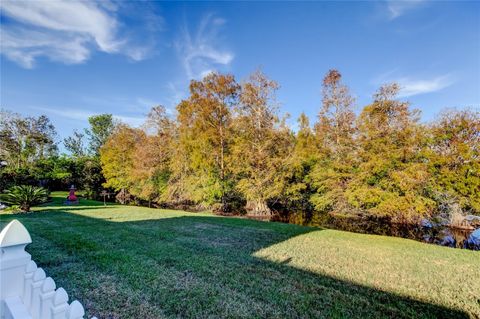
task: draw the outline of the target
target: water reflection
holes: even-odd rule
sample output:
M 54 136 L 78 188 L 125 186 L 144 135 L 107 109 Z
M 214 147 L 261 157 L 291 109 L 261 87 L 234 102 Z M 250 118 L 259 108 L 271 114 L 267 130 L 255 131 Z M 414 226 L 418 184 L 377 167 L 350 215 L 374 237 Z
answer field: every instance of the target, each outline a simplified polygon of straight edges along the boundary
M 311 217 L 304 213 L 277 213 L 271 220 L 313 226 L 317 226 L 361 233 L 391 236 L 406 238 L 433 244 L 456 248 L 480 250 L 480 238 L 478 235 L 480 232 L 480 228 L 474 229 L 455 228 L 440 224 L 436 224 L 426 221 L 419 224 L 408 224 L 392 223 L 385 218 L 378 218 L 370 216 L 350 216 L 328 215 Z
M 426 229 L 423 237 L 423 241 L 434 244 L 456 248 L 468 248 L 468 240 L 473 230 L 461 229 L 446 227 L 440 228 L 436 227 L 438 228 Z

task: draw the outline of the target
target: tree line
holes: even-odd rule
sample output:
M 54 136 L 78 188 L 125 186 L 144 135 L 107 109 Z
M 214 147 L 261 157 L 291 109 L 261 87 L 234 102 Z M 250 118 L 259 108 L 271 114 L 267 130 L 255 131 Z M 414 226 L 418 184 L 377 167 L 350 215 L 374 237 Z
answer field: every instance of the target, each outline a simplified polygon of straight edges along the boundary
M 397 222 L 409 222 L 436 215 L 447 206 L 456 205 L 473 214 L 480 214 L 480 112 L 473 110 L 446 110 L 430 123 L 420 123 L 420 112 L 398 98 L 400 88 L 396 83 L 383 85 L 373 96 L 371 103 L 356 114 L 356 101 L 337 70 L 330 70 L 324 78 L 322 86 L 322 101 L 316 121 L 312 124 L 303 112 L 298 119 L 298 129 L 292 130 L 286 123 L 287 115 L 281 113 L 275 96 L 280 85 L 258 70 L 240 83 L 230 74 L 212 73 L 200 80 L 191 80 L 188 96 L 177 105 L 175 116 L 170 116 L 162 105 L 152 108 L 142 128 L 134 128 L 122 123 L 115 123 L 110 115 L 91 117 L 91 127 L 86 134 L 76 132 L 63 142 L 72 155 L 68 160 L 83 161 L 88 158 L 95 163 L 100 176 L 93 187 L 98 191 L 98 183 L 121 194 L 122 199 L 158 205 L 186 206 L 212 210 L 221 213 L 245 213 L 255 216 L 270 216 L 278 212 L 301 212 L 310 223 L 327 214 L 378 216 Z M 89 138 L 89 148 L 84 145 L 85 137 Z
M 317 121 L 311 127 L 308 117 L 302 113 L 298 120 L 299 129 L 295 132 L 286 125 L 286 116 L 281 114 L 276 99 L 277 83 L 258 71 L 240 84 L 230 75 L 213 73 L 200 80 L 191 82 L 189 96 L 178 104 L 176 118 L 169 117 L 162 106 L 154 107 L 148 117 L 145 128 L 139 129 L 119 124 L 100 151 L 100 157 L 107 186 L 118 191 L 122 190 L 141 200 L 159 203 L 187 203 L 221 212 L 244 211 L 252 215 L 269 216 L 276 210 L 308 211 L 317 214 L 333 213 L 342 214 L 369 214 L 388 217 L 396 221 L 406 221 L 432 215 L 445 203 L 457 203 L 465 210 L 480 214 L 480 117 L 478 112 L 465 110 L 444 112 L 434 122 L 425 124 L 419 121 L 420 112 L 397 98 L 400 88 L 397 84 L 384 85 L 373 96 L 372 103 L 363 108 L 358 116 L 354 113 L 355 101 L 338 71 L 331 69 L 324 78 L 322 92 L 323 98 Z
M 72 184 L 80 186 L 87 197 L 96 198 L 102 188 L 105 181 L 103 175 L 99 157 L 99 150 L 113 131 L 115 124 L 112 115 L 108 114 L 97 115 L 89 118 L 90 127 L 82 132 L 74 131 L 73 135 L 63 141 L 65 147 L 72 155 L 59 154 L 58 145 L 58 136 L 54 126 L 45 114 L 38 117 L 24 116 L 1 108 L 0 113 L 0 192 L 12 186 L 27 185 L 42 186 L 52 190 L 64 190 Z

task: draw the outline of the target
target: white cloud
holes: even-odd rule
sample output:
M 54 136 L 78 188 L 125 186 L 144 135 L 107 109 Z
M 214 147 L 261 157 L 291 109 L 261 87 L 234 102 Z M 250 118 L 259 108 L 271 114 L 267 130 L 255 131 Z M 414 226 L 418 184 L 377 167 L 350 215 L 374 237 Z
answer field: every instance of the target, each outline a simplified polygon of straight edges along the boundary
M 230 64 L 234 58 L 234 54 L 226 50 L 219 49 L 217 46 L 219 41 L 218 36 L 220 29 L 226 22 L 224 19 L 215 17 L 211 14 L 206 16 L 201 20 L 196 33 L 192 35 L 185 24 L 180 40 L 176 41 L 176 47 L 180 56 L 183 66 L 189 79 L 196 78 L 200 78 L 209 72 L 215 67 L 221 65 L 226 66 Z
M 2 53 L 11 60 L 16 62 L 26 68 L 33 68 L 36 58 L 40 56 L 48 56 L 51 60 L 71 64 L 80 63 L 86 60 L 90 55 L 90 51 L 87 47 L 88 40 L 85 36 L 57 35 L 53 32 L 44 32 L 14 27 L 16 28 L 6 28 L 1 31 L 1 41 Z
M 84 111 L 79 110 L 65 109 L 61 109 L 42 107 L 32 107 L 35 109 L 39 110 L 48 114 L 53 114 L 64 118 L 73 120 L 78 121 L 87 121 L 90 116 L 102 114 L 100 112 Z M 145 117 L 140 117 L 121 115 L 117 115 L 113 114 L 114 119 L 116 119 L 124 123 L 128 124 L 132 126 L 137 127 L 141 126 L 145 122 Z
M 386 0 L 387 4 L 387 7 L 389 15 L 392 20 L 397 18 L 401 16 L 407 12 L 416 8 L 426 1 L 427 0 Z
M 2 13 L 1 45 L 3 54 L 9 59 L 14 61 L 27 68 L 33 67 L 38 57 L 47 57 L 51 60 L 68 64 L 81 63 L 89 58 L 92 50 L 97 50 L 108 53 L 122 53 L 134 60 L 140 60 L 146 57 L 150 46 L 132 45 L 129 38 L 121 36 L 120 31 L 121 24 L 118 20 L 118 6 L 112 2 L 105 1 L 99 2 L 71 1 L 22 1 L 2 0 L 1 5 Z
M 395 81 L 401 86 L 399 97 L 407 97 L 422 94 L 434 92 L 441 90 L 453 84 L 455 81 L 449 73 L 445 75 L 439 76 L 430 79 L 424 80 L 416 80 L 409 78 L 400 78 Z

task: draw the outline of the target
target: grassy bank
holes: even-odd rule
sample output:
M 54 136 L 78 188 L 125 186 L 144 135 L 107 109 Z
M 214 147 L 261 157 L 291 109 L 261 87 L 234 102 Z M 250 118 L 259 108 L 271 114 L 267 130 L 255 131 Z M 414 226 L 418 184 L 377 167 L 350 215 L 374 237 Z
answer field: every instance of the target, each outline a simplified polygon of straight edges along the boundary
M 227 218 L 204 214 L 115 205 L 104 207 L 103 203 L 82 200 L 80 206 L 62 207 L 64 194 L 55 194 L 54 202 L 43 207 L 36 208 L 34 213 L 26 215 L 0 214 L 1 226 L 17 217 L 30 231 L 33 242 L 27 249 L 39 265 L 61 286 L 65 287 L 72 298 L 78 299 L 86 306 L 88 314 L 104 318 L 225 317 L 366 318 L 459 318 L 480 316 L 480 252 L 457 250 L 403 239 L 248 220 L 237 218 Z

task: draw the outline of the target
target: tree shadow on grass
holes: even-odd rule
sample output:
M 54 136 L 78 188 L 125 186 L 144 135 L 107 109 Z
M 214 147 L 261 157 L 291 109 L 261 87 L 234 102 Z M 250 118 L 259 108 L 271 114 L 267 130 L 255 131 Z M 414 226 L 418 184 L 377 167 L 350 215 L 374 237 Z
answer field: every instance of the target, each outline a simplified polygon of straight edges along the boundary
M 88 314 L 104 318 L 160 318 L 164 317 L 203 318 L 207 317 L 282 318 L 469 318 L 465 312 L 416 300 L 333 277 L 307 271 L 289 266 L 288 256 L 283 262 L 272 262 L 253 256 L 257 251 L 297 236 L 322 229 L 275 223 L 268 223 L 235 218 L 200 216 L 186 216 L 135 221 L 116 222 L 68 213 L 68 209 L 61 208 L 53 212 L 16 216 L 30 231 L 34 242 L 27 247 L 33 257 L 55 281 L 86 306 Z M 13 216 L 0 216 L 0 224 L 7 223 Z

